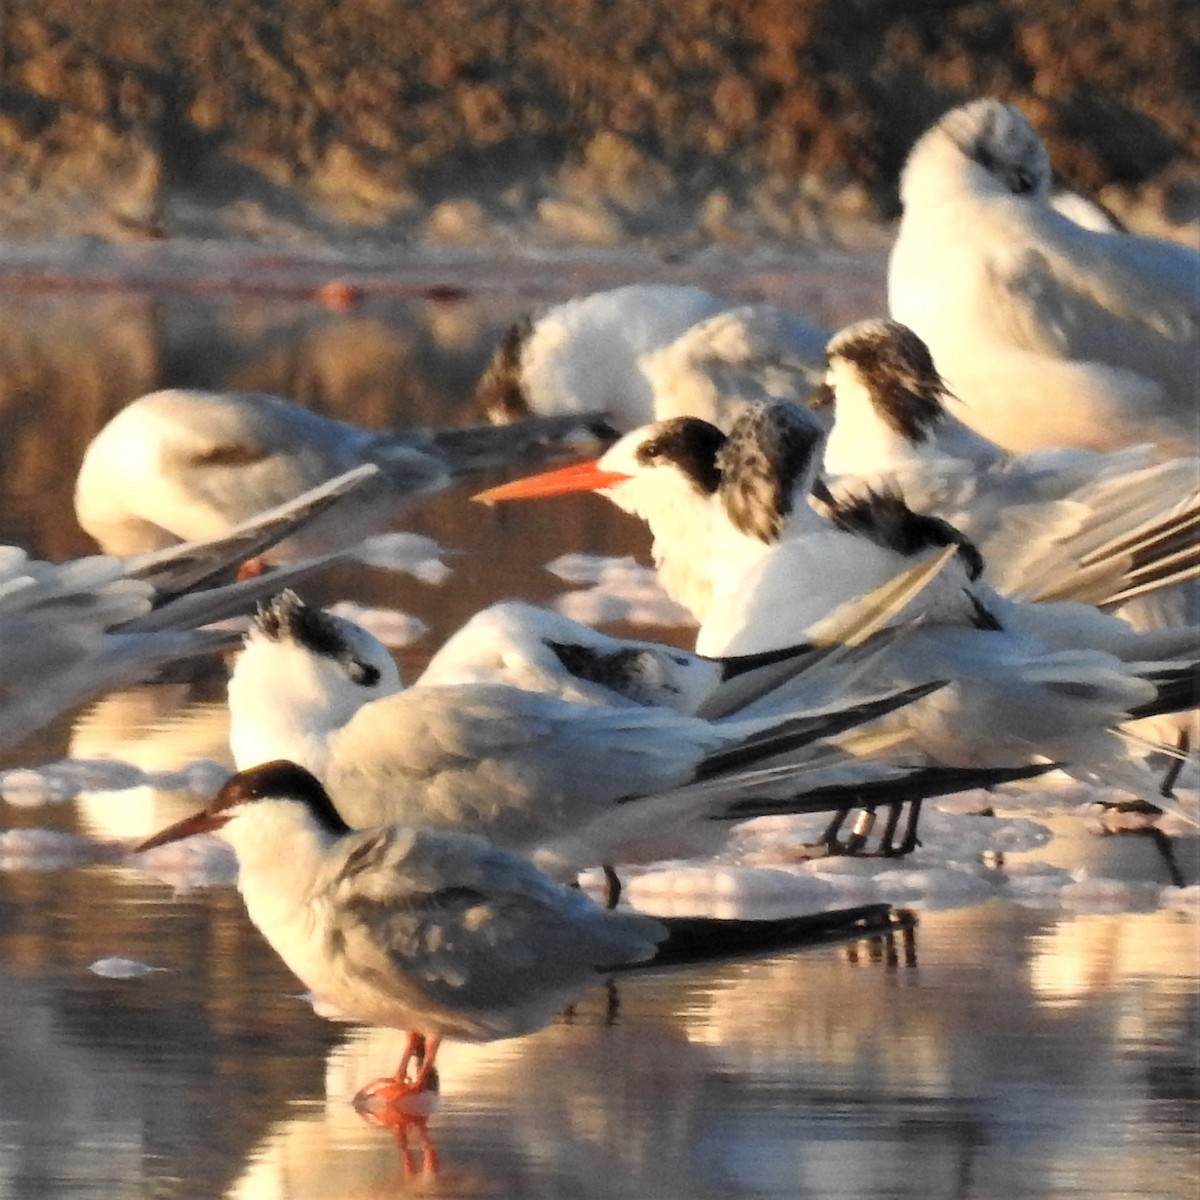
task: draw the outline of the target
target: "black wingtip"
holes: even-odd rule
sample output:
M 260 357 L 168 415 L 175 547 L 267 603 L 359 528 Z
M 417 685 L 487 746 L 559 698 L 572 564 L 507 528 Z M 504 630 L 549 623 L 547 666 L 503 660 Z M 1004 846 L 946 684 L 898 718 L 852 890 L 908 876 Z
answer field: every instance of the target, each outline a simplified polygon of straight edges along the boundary
M 915 917 L 907 911 L 894 909 L 887 903 L 877 903 L 775 919 L 724 919 L 701 917 L 659 917 L 670 932 L 647 967 L 671 967 L 796 951 L 845 941 L 884 936 L 915 925 Z

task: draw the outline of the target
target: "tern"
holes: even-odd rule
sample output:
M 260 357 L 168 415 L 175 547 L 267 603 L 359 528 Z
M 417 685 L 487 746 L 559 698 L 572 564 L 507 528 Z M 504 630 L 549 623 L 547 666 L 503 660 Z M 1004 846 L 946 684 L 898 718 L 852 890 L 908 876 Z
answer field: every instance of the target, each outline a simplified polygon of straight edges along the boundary
M 948 112 L 915 143 L 901 174 L 902 220 L 888 266 L 889 315 L 911 327 L 929 346 L 939 370 L 963 404 L 961 416 L 972 427 L 1011 451 L 1067 446 L 1108 450 L 1152 440 L 1164 457 L 1195 453 L 1200 389 L 1200 252 L 1182 244 L 1116 231 L 1088 229 L 1056 211 L 1048 200 L 1051 171 L 1045 149 L 1026 116 L 1013 106 L 983 98 Z
M 457 477 L 506 463 L 551 444 L 589 434 L 593 428 L 582 415 L 535 420 L 505 429 L 492 427 L 394 432 L 373 431 L 326 417 L 267 393 L 169 389 L 148 394 L 130 403 L 108 422 L 86 449 L 76 481 L 75 506 L 79 525 L 108 553 L 126 555 L 166 548 L 176 543 L 218 536 L 254 513 L 283 503 L 339 474 L 368 463 L 378 468 L 371 486 L 359 489 L 354 501 L 272 548 L 264 560 L 273 563 L 346 547 L 373 532 L 409 504 L 449 485 Z
M 263 606 L 229 677 L 230 745 L 239 769 L 286 756 L 320 777 L 347 822 L 360 828 L 396 821 L 477 832 L 525 856 L 557 878 L 572 879 L 588 867 L 711 853 L 724 844 L 731 823 L 744 818 L 741 803 L 753 800 L 755 814 L 836 811 L 862 789 L 925 787 L 925 776 L 911 780 L 909 767 L 864 763 L 826 740 L 937 690 L 938 681 L 802 708 L 799 699 L 766 716 L 710 720 L 616 696 L 611 703 L 580 702 L 501 683 L 414 686 L 402 691 L 399 672 L 388 650 L 356 624 L 305 604 L 291 592 Z M 612 898 L 617 880 L 607 871 Z
M 829 343 L 827 377 L 811 404 L 834 416 L 823 453 L 822 480 L 833 493 L 853 495 L 867 487 L 897 489 L 912 509 L 950 522 L 975 543 L 984 558 L 988 583 L 1011 598 L 1082 599 L 1109 609 L 1195 576 L 1200 555 L 1200 456 L 1154 463 L 1147 445 L 1113 452 L 1069 449 L 1012 454 L 967 428 L 955 413 L 961 410 L 921 339 L 907 327 L 891 320 L 866 320 L 843 329 Z
M 237 643 L 237 632 L 204 627 L 251 609 L 255 601 L 289 581 L 295 581 L 328 564 L 335 556 L 300 560 L 271 577 L 224 584 L 220 581 L 237 565 L 353 499 L 358 488 L 371 485 L 377 468 L 365 465 L 239 525 L 218 538 L 180 544 L 163 551 L 126 559 L 97 554 L 58 564 L 37 560 L 15 546 L 0 547 L 0 745 L 10 745 L 73 707 L 105 691 L 147 677 L 168 663 L 230 648 Z
M 232 845 L 239 861 L 238 884 L 249 917 L 290 970 L 319 998 L 357 1021 L 409 1030 L 409 1043 L 397 1074 L 368 1084 L 356 1097 L 357 1106 L 397 1105 L 436 1087 L 435 1061 L 442 1038 L 484 1041 L 527 1035 L 547 1024 L 578 995 L 608 974 L 641 965 L 680 964 L 721 955 L 791 948 L 832 936 L 862 936 L 893 927 L 886 904 L 776 921 L 655 918 L 637 913 L 602 909 L 581 891 L 555 883 L 522 858 L 471 833 L 399 824 L 353 832 L 314 775 L 295 764 L 279 760 L 234 774 L 207 806 L 139 844 L 136 854 L 200 833 L 213 832 Z
M 622 432 L 672 415 L 694 415 L 725 425 L 743 400 L 801 398 L 819 373 L 826 335 L 785 310 L 766 304 L 737 306 L 703 289 L 674 285 L 636 284 L 575 298 L 515 323 L 505 334 L 476 388 L 477 403 L 492 420 L 501 422 L 559 413 L 603 411 L 614 429 Z
M 827 379 L 814 403 L 832 409 L 834 419 L 825 447 L 822 478 L 834 494 L 869 487 L 896 487 L 911 507 L 953 523 L 977 545 L 986 563 L 985 580 L 1010 599 L 1083 600 L 1115 613 L 1137 629 L 1180 627 L 1200 618 L 1200 457 L 1151 463 L 1148 446 L 1109 452 L 1072 449 L 1011 454 L 966 428 L 950 410 L 956 403 L 923 342 L 911 330 L 895 321 L 867 320 L 844 329 L 829 343 Z M 1173 734 L 1181 754 L 1189 747 L 1195 715 L 1183 712 L 1161 720 L 1152 730 L 1159 738 Z M 1063 610 L 1094 645 L 1107 637 L 1098 620 L 1076 608 Z M 1167 796 L 1183 757 L 1175 758 L 1163 784 Z
M 713 655 L 760 653 L 804 640 L 813 623 L 896 571 L 916 551 L 941 544 L 955 554 L 950 568 L 895 619 L 897 624 L 919 623 L 887 648 L 872 678 L 879 687 L 903 686 L 934 678 L 951 680 L 949 687 L 894 714 L 888 724 L 908 730 L 919 752 L 941 765 L 1000 766 L 1051 758 L 1085 780 L 1116 784 L 1143 798 L 1153 794 L 1153 778 L 1112 728 L 1130 718 L 1190 707 L 1188 684 L 1200 651 L 1196 629 L 1136 633 L 1126 623 L 1085 605 L 1020 604 L 998 595 L 979 579 L 985 563 L 973 544 L 944 520 L 914 513 L 894 493 L 871 493 L 818 509 L 809 501 L 820 462 L 821 429 L 794 405 L 748 408 L 728 434 L 690 418 L 662 422 L 626 435 L 596 461 L 495 488 L 480 498 L 494 500 L 593 488 L 650 522 L 662 582 L 702 620 L 696 650 Z

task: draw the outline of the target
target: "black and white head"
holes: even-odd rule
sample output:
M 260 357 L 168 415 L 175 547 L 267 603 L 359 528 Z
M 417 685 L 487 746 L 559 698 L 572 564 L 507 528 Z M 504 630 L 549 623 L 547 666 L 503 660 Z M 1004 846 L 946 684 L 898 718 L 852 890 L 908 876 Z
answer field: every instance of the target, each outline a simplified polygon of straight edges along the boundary
M 810 403 L 818 409 L 834 408 L 837 420 L 858 424 L 871 415 L 860 411 L 860 407 L 868 404 L 875 417 L 911 444 L 926 442 L 945 416 L 945 401 L 952 396 L 935 366 L 927 345 L 909 327 L 890 319 L 870 319 L 851 324 L 833 337 L 826 349 L 827 378 Z
M 901 191 L 906 209 L 918 190 L 957 178 L 965 164 L 971 188 L 981 194 L 1014 196 L 1045 200 L 1050 192 L 1051 170 L 1046 150 L 1030 122 L 1018 108 L 992 99 L 980 99 L 949 111 L 916 142 L 903 173 Z M 933 173 L 943 177 L 940 181 L 926 178 Z
M 734 421 L 716 460 L 720 473 L 720 498 L 731 523 L 746 535 L 769 544 L 777 540 L 798 496 L 805 498 L 812 487 L 825 430 L 811 412 L 795 404 L 783 401 L 770 404 L 747 406 Z
M 725 441 L 725 434 L 707 421 L 691 417 L 678 417 L 655 422 L 624 435 L 603 454 L 597 464 L 606 480 L 607 496 L 620 507 L 648 519 L 653 526 L 656 518 L 666 515 L 674 505 L 690 506 L 704 502 L 716 492 L 720 483 L 717 456 Z
M 229 685 L 229 698 L 235 724 L 240 716 L 256 719 L 261 708 L 293 714 L 328 727 L 338 727 L 363 704 L 401 689 L 400 673 L 387 647 L 359 625 L 304 603 L 294 592 L 287 590 L 261 605 L 233 669 Z
M 676 524 L 702 518 L 708 499 L 716 493 L 721 478 L 715 459 L 726 438 L 722 431 L 700 418 L 676 417 L 641 426 L 622 436 L 598 459 L 526 477 L 482 492 L 475 499 L 488 503 L 555 496 L 588 491 L 602 491 L 615 505 L 648 521 L 657 534 L 661 519 Z
M 512 424 L 535 415 L 530 404 L 523 376 L 522 364 L 523 354 L 534 328 L 534 318 L 528 315 L 519 319 L 506 331 L 476 386 L 475 401 L 485 418 L 495 424 Z
M 222 831 L 236 819 L 244 817 L 267 830 L 240 830 L 254 836 L 279 828 L 286 821 L 314 823 L 326 836 L 339 837 L 352 831 L 337 811 L 321 783 L 309 771 L 288 760 L 275 760 L 238 772 L 231 776 L 203 809 L 175 823 L 138 845 L 134 852 L 139 853 L 202 833 Z M 227 834 L 228 839 L 236 843 L 239 839 Z

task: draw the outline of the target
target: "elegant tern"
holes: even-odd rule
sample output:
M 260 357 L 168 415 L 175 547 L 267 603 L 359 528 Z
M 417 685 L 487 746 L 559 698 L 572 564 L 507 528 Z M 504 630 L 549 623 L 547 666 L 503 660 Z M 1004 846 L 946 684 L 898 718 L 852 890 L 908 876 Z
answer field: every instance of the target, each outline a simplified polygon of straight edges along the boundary
M 812 404 L 834 416 L 823 456 L 822 481 L 836 494 L 893 486 L 913 509 L 951 522 L 976 544 L 986 563 L 987 582 L 1010 597 L 1086 599 L 1107 609 L 1196 576 L 1200 559 L 1200 456 L 1150 463 L 1147 446 L 1108 453 L 1074 449 L 1010 454 L 965 427 L 949 408 L 954 400 L 921 339 L 897 321 L 867 320 L 842 329 L 829 344 L 827 378 Z
M 832 409 L 833 420 L 824 455 L 824 481 L 835 492 L 870 486 L 895 486 L 912 507 L 950 521 L 977 544 L 986 563 L 985 580 L 1008 598 L 1086 601 L 1112 611 L 1137 629 L 1181 627 L 1200 618 L 1200 457 L 1151 462 L 1148 446 L 1109 452 L 1074 449 L 1010 454 L 966 428 L 950 410 L 955 402 L 920 338 L 895 321 L 869 320 L 842 329 L 828 345 L 828 377 L 814 403 Z M 1195 712 L 1162 717 L 1149 731 L 1160 740 L 1174 738 L 1178 751 L 1187 752 L 1196 722 Z M 1106 643 L 1099 619 L 1073 608 L 1063 610 L 1093 645 Z M 1167 796 L 1183 758 L 1175 757 L 1163 783 Z
M 1107 450 L 1152 440 L 1164 457 L 1195 453 L 1200 383 L 1200 254 L 1192 246 L 1115 231 L 1087 229 L 1056 211 L 1047 200 L 1051 172 L 1045 149 L 1027 118 L 1014 106 L 983 98 L 948 112 L 915 143 L 901 175 L 902 220 L 888 266 L 889 313 L 921 335 L 954 393 L 962 400 L 961 419 L 1011 451 L 1068 446 Z
M 1112 728 L 1130 717 L 1181 707 L 1179 690 L 1163 686 L 1162 670 L 1189 668 L 1199 657 L 1195 629 L 1139 634 L 1125 623 L 1083 605 L 1021 605 L 999 596 L 980 582 L 983 560 L 964 537 L 942 520 L 912 513 L 897 495 L 872 493 L 820 511 L 808 501 L 819 462 L 819 431 L 792 405 L 747 410 L 727 436 L 703 422 L 676 418 L 624 436 L 597 461 L 491 490 L 488 500 L 593 488 L 652 522 L 656 557 L 669 591 L 683 579 L 690 590 L 676 597 L 691 605 L 703 621 L 696 648 L 707 654 L 756 653 L 803 641 L 814 620 L 873 586 L 919 548 L 940 543 L 955 549 L 954 565 L 896 621 L 921 623 L 888 646 L 872 682 L 892 686 L 933 678 L 950 679 L 952 685 L 890 717 L 933 762 L 962 766 L 1005 765 L 1051 758 L 1085 779 L 1112 782 L 1143 797 L 1153 793 L 1152 777 Z

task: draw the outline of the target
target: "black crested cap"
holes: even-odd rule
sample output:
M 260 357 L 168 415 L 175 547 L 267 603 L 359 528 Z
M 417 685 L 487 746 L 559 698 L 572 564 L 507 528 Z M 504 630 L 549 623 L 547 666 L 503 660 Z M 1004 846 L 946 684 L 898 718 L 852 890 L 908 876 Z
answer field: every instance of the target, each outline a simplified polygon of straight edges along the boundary
M 641 705 L 652 705 L 665 685 L 658 677 L 656 659 L 649 651 L 633 647 L 622 647 L 612 650 L 604 650 L 579 644 L 544 639 L 544 643 L 556 656 L 564 668 L 575 678 L 603 686 Z M 675 661 L 685 664 L 687 660 L 681 657 Z M 652 681 L 653 687 L 648 686 L 648 681 Z
M 869 390 L 875 409 L 886 423 L 910 442 L 918 443 L 926 440 L 945 415 L 945 401 L 951 394 L 937 370 L 927 345 L 907 326 L 893 320 L 874 319 L 856 323 L 839 332 L 829 343 L 826 354 L 829 361 L 837 358 L 856 366 Z
M 807 473 L 825 433 L 810 411 L 789 402 L 781 401 L 769 404 L 748 406 L 738 414 L 717 460 L 721 473 L 721 500 L 733 525 L 742 532 L 769 544 L 777 539 L 787 516 L 792 510 L 795 489 Z
M 307 605 L 294 591 L 288 588 L 258 606 L 255 618 L 255 627 L 272 642 L 294 641 L 314 654 L 328 658 L 342 665 L 353 682 L 370 687 L 380 680 L 380 669 L 358 657 L 336 619 L 318 608 Z
M 952 524 L 938 517 L 914 512 L 897 491 L 867 489 L 863 494 L 835 500 L 829 514 L 838 527 L 867 538 L 876 544 L 909 556 L 934 547 L 955 545 L 971 580 L 977 579 L 984 569 L 984 560 L 974 543 Z
M 720 483 L 720 472 L 717 464 L 718 454 L 725 441 L 725 434 L 715 426 L 699 418 L 691 417 L 668 418 L 658 423 L 654 436 L 639 446 L 636 452 L 636 459 L 641 465 L 651 466 L 663 462 L 674 463 L 701 493 L 708 495 L 715 493 Z

